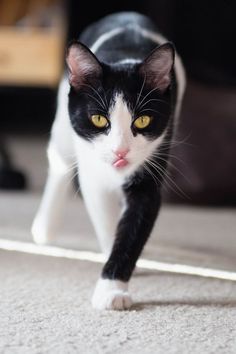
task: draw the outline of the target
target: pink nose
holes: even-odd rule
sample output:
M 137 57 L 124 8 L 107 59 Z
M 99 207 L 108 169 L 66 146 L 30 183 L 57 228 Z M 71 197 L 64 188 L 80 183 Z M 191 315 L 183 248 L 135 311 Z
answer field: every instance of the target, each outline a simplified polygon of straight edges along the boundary
M 124 158 L 125 158 L 126 154 L 127 155 L 129 151 L 129 149 L 124 149 L 122 150 L 120 149 L 116 150 L 115 149 L 114 153 L 117 157 L 121 159 Z

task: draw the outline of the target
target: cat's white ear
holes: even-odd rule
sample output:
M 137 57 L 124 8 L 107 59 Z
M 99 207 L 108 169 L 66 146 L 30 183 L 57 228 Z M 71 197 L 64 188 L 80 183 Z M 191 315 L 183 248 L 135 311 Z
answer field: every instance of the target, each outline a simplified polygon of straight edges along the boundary
M 86 46 L 79 42 L 73 42 L 69 47 L 67 53 L 66 60 L 69 71 L 69 82 L 74 88 L 78 89 L 85 83 L 89 80 L 93 80 L 99 78 L 102 73 L 102 69 L 101 65 L 95 56 Z
M 153 50 L 149 56 L 145 59 L 140 68 L 140 72 L 145 78 L 145 82 L 151 86 L 155 87 L 163 92 L 168 88 L 171 82 L 172 69 L 174 64 L 174 60 L 175 54 L 174 46 L 169 41 Z

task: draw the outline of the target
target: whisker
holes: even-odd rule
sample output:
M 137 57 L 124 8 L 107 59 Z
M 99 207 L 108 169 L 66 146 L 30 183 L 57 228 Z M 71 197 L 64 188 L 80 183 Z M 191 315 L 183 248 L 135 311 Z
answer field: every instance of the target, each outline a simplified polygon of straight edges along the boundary
M 189 143 L 186 141 L 190 138 L 191 134 L 190 132 L 186 137 L 181 140 L 170 139 L 172 140 L 169 142 L 164 142 L 161 144 L 172 144 L 172 143 L 180 145 L 181 144 L 182 144 L 193 147 L 197 147 L 197 145 L 190 143 Z
M 186 181 L 190 183 L 190 181 L 183 173 L 180 169 L 175 166 L 173 162 L 172 162 L 167 159 L 161 157 L 157 155 L 155 155 L 158 159 L 162 161 L 167 163 L 167 165 L 176 170 Z
M 66 188 L 68 188 L 72 183 L 72 182 L 74 179 L 78 174 L 78 169 L 76 167 L 78 166 L 72 166 L 67 172 L 67 174 L 70 174 L 69 178 L 66 183 Z M 73 172 L 75 173 L 72 173 Z
M 179 194 L 175 189 L 175 194 L 176 192 L 179 196 L 183 197 L 183 196 L 187 198 L 188 199 L 190 199 L 190 197 L 177 185 L 169 175 L 167 171 L 161 166 L 157 163 L 149 159 L 150 166 L 151 164 L 155 170 L 159 173 L 161 172 L 161 176 L 169 179 L 167 180 L 174 185 L 181 194 Z M 171 186 L 170 183 L 169 186 Z M 173 187 L 172 190 L 174 190 Z
M 142 99 L 138 106 L 139 107 L 148 96 L 153 92 L 159 88 L 157 87 L 154 88 L 147 93 Z
M 143 166 L 143 167 L 150 175 L 153 179 L 158 189 L 160 188 L 161 184 L 161 182 L 155 174 L 151 171 L 147 165 L 148 164 L 148 160 L 147 162 L 146 160 Z
M 187 166 L 185 162 L 183 160 L 176 156 L 170 153 L 166 153 L 157 151 L 152 154 L 155 157 L 159 157 L 161 156 L 173 159 L 175 159 L 180 162 L 184 165 Z
M 171 142 L 162 142 L 160 146 L 155 150 L 151 153 L 151 156 L 160 157 L 169 157 L 178 161 L 184 165 L 187 166 L 186 162 L 179 157 L 175 155 L 171 149 Z M 139 148 L 139 152 L 142 153 L 142 152 L 146 152 L 146 148 Z M 166 146 L 163 146 L 164 145 Z M 169 151 L 170 150 L 172 151 Z
M 180 193 L 179 196 L 189 199 L 191 198 L 176 184 L 169 174 L 168 171 L 162 170 L 163 176 L 166 178 L 168 178 L 169 182 L 173 184 L 175 187 L 176 188 L 177 188 Z M 178 194 L 176 190 L 175 192 Z M 160 166 L 159 167 L 160 169 Z
M 102 97 L 98 91 L 92 86 L 88 84 L 84 84 L 84 86 L 86 86 L 90 88 L 97 94 L 101 101 L 102 105 L 105 110 L 108 110 L 108 105 L 106 105 Z M 104 92 L 105 94 L 105 91 Z
M 81 190 L 79 186 L 75 191 L 74 195 L 74 199 L 76 199 L 78 197 Z M 74 179 L 76 176 L 78 175 L 74 176 Z
M 106 108 L 104 108 L 103 104 L 95 97 L 92 95 L 87 93 L 87 95 L 96 101 L 102 109 L 101 111 L 106 112 L 107 112 Z
M 159 99 L 153 98 L 150 99 L 142 104 L 140 105 L 139 106 L 139 110 L 142 110 L 143 106 L 144 107 L 149 103 L 154 101 L 157 102 L 165 103 L 167 106 L 167 102 L 164 101 Z
M 78 169 L 74 170 L 76 171 L 71 175 L 71 177 L 67 183 L 67 186 L 73 183 L 71 182 L 76 179 L 75 178 L 79 175 L 78 173 Z M 81 189 L 80 190 L 80 186 L 79 185 L 77 189 L 76 187 L 75 194 L 74 192 L 73 197 L 74 199 L 78 196 Z
M 164 179 L 163 180 L 163 176 L 161 172 L 154 166 L 152 164 L 150 161 L 148 161 L 149 165 L 159 174 L 162 179 L 162 180 L 161 182 L 158 178 L 158 182 L 159 180 L 160 182 L 161 187 L 168 191 L 168 188 L 172 190 L 175 193 L 180 196 L 180 194 L 173 188 L 169 182 Z M 182 198 L 182 195 L 181 196 Z
M 135 104 L 134 111 L 135 111 L 137 106 L 139 103 L 140 98 L 146 81 L 146 73 L 142 84 L 141 89 L 137 97 L 136 103 Z
M 149 109 L 151 108 L 147 109 L 142 109 L 140 112 L 141 115 L 143 112 L 149 111 L 154 112 L 160 115 L 165 116 L 164 114 L 154 109 Z
M 107 112 L 109 108 L 109 105 L 107 100 L 106 93 L 103 87 L 102 87 L 104 94 L 104 99 L 106 104 Z
M 68 174 L 72 172 L 73 170 L 74 172 L 74 170 L 77 166 L 77 164 L 73 164 L 75 165 L 70 166 L 67 171 L 66 173 Z

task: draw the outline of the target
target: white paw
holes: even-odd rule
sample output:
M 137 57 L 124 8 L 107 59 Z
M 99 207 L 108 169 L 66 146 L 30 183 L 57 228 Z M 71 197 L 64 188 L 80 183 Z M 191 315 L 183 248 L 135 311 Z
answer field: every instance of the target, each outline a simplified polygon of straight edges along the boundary
M 132 304 L 132 301 L 130 296 L 128 292 L 119 291 L 111 290 L 106 293 L 101 297 L 94 295 L 92 299 L 92 304 L 94 308 L 101 310 L 125 310 L 130 308 Z
M 50 240 L 53 238 L 44 230 L 43 229 L 37 221 L 37 218 L 33 223 L 31 230 L 31 231 L 33 238 L 33 239 L 36 244 L 43 245 L 50 243 Z
M 101 310 L 126 310 L 130 308 L 132 304 L 132 300 L 127 290 L 127 283 L 122 282 L 120 281 L 104 279 L 99 279 L 94 292 L 92 299 L 92 304 L 94 308 Z

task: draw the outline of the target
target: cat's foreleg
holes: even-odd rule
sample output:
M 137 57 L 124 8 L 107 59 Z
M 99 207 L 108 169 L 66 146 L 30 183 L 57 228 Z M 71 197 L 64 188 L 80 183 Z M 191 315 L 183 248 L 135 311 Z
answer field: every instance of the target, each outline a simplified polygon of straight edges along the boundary
M 134 269 L 137 260 L 150 234 L 159 210 L 160 204 L 160 192 L 153 183 L 149 181 L 148 191 L 144 182 L 126 188 L 127 202 L 127 208 L 119 222 L 116 233 L 116 237 L 111 254 L 103 269 L 101 278 L 98 281 L 93 296 L 92 301 L 93 307 L 100 309 L 105 309 L 122 310 L 127 309 L 131 306 L 132 302 L 131 298 L 128 292 L 128 283 Z
M 32 233 L 34 241 L 39 244 L 44 244 L 48 243 L 55 237 L 61 214 L 62 209 L 70 182 L 71 176 L 70 165 L 51 141 L 48 148 L 48 155 L 49 167 L 48 176 L 42 199 L 40 206 L 33 222 L 32 229 Z
M 108 258 L 111 252 L 112 247 L 114 242 L 115 234 L 117 226 L 120 216 L 121 212 L 121 208 L 119 204 L 119 196 L 112 192 L 110 192 L 105 189 L 98 189 L 96 185 L 84 183 L 83 176 L 81 172 L 81 184 L 82 192 L 85 203 L 96 233 L 100 247 L 102 251 L 106 258 Z

